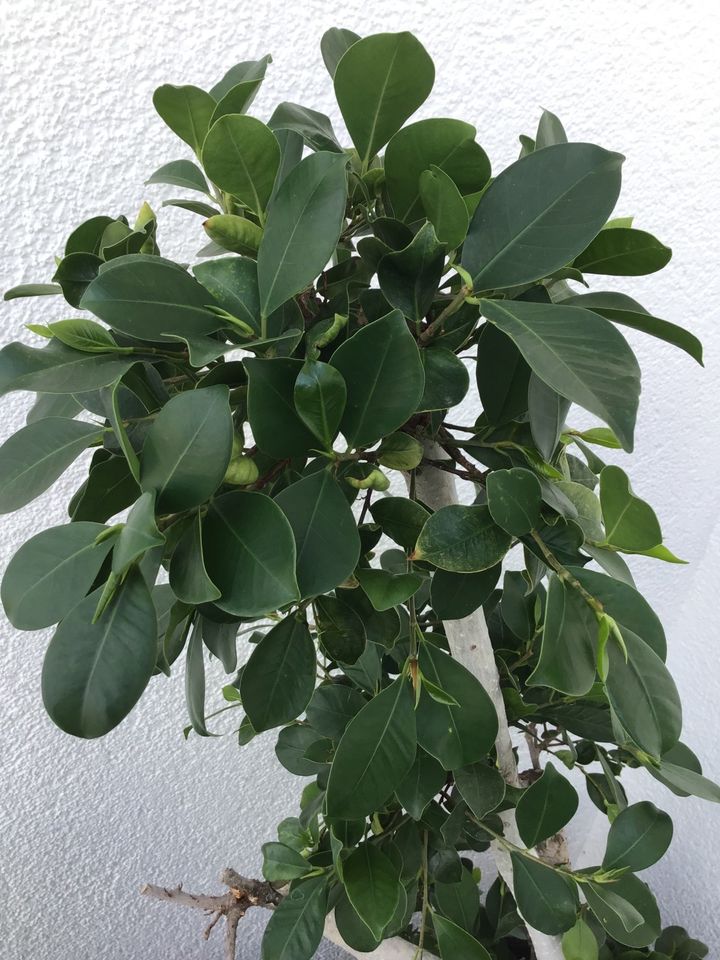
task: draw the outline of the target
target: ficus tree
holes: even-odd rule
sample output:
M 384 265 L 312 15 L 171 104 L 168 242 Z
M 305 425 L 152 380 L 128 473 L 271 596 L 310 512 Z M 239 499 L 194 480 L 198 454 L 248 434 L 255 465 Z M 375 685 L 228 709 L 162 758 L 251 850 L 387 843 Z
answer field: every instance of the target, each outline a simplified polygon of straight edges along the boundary
M 55 627 L 42 670 L 42 700 L 53 722 L 73 737 L 100 738 L 127 717 L 148 686 L 184 670 L 190 736 L 210 736 L 232 717 L 240 746 L 271 730 L 278 762 L 302 781 L 298 814 L 283 820 L 262 848 L 264 880 L 226 873 L 229 892 L 218 898 L 147 886 L 147 893 L 211 910 L 226 918 L 226 951 L 233 956 L 238 921 L 251 904 L 273 907 L 262 945 L 262 960 L 310 960 L 325 932 L 356 956 L 438 955 L 444 960 L 702 958 L 708 950 L 680 927 L 662 928 L 657 904 L 641 873 L 666 853 L 674 830 L 668 813 L 623 789 L 623 770 L 640 767 L 675 794 L 720 802 L 720 792 L 681 737 L 681 704 L 668 668 L 663 626 L 634 584 L 626 558 L 636 554 L 675 564 L 655 513 L 615 462 L 632 451 L 641 375 L 624 327 L 667 341 L 701 363 L 697 337 L 620 292 L 588 289 L 588 277 L 649 275 L 667 265 L 671 250 L 627 217 L 615 218 L 623 156 L 593 144 L 569 141 L 557 116 L 543 112 L 535 138 L 522 136 L 520 159 L 495 175 L 470 123 L 444 117 L 407 122 L 433 88 L 434 63 L 411 33 L 359 36 L 332 28 L 320 45 L 352 146 L 344 146 L 325 114 L 284 101 L 265 123 L 248 113 L 271 58 L 239 63 L 211 89 L 164 85 L 153 96 L 158 114 L 193 154 L 161 165 L 147 183 L 172 185 L 191 197 L 163 202 L 200 216 L 209 241 L 190 266 L 161 256 L 153 211 L 145 204 L 136 220 L 96 215 L 71 231 L 50 283 L 15 287 L 5 297 L 52 296 L 48 323 L 28 326 L 45 344 L 10 343 L 0 353 L 0 389 L 38 394 L 24 426 L 0 447 L 0 510 L 9 514 L 43 494 L 80 455 L 91 450 L 86 477 L 68 504 L 68 522 L 40 532 L 18 550 L 3 576 L 2 599 L 9 621 L 21 631 Z M 578 811 L 578 784 L 609 822 L 601 863 L 570 863 L 562 831 Z M 221 711 L 206 708 L 206 658 L 218 658 L 228 675 Z M 598 419 L 598 425 L 578 429 L 576 406 Z

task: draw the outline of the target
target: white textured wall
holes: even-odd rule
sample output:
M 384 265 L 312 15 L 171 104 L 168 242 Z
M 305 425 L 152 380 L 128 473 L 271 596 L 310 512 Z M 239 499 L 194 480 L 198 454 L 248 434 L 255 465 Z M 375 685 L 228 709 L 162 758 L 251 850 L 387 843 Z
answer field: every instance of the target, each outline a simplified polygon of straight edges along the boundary
M 1 0 L 0 5 L 0 169 L 2 173 L 0 286 L 47 278 L 68 230 L 91 214 L 134 212 L 144 197 L 157 202 L 174 188 L 143 188 L 143 181 L 160 163 L 186 154 L 151 108 L 151 92 L 162 82 L 209 84 L 234 62 L 272 52 L 275 60 L 255 109 L 265 119 L 278 99 L 292 99 L 335 114 L 331 86 L 319 56 L 319 36 L 330 25 L 350 26 L 361 33 L 408 28 L 418 34 L 436 60 L 436 89 L 421 113 L 470 119 L 495 164 L 504 165 L 516 156 L 518 132 L 532 133 L 541 106 L 558 112 L 574 139 L 589 139 L 627 154 L 625 186 L 618 213 L 632 214 L 674 248 L 674 260 L 659 277 L 618 284 L 664 317 L 687 324 L 706 341 L 707 369 L 655 341 L 633 336 L 645 374 L 637 450 L 630 466 L 636 489 L 659 508 L 668 544 L 693 564 L 684 568 L 637 563 L 638 580 L 669 628 L 670 657 L 686 706 L 685 739 L 701 753 L 708 773 L 720 777 L 717 562 L 720 455 L 717 408 L 720 349 L 720 275 L 717 264 L 720 194 L 717 183 L 720 21 L 712 3 L 555 0 L 470 0 L 365 2 L 186 0 Z M 184 742 L 182 678 L 156 681 L 129 720 L 101 742 L 75 742 L 55 729 L 43 714 L 38 683 L 46 636 L 17 634 L 3 620 L 0 653 L 0 956 L 3 960 L 91 958 L 174 960 L 217 957 L 219 945 L 199 940 L 200 917 L 140 900 L 135 891 L 142 881 L 185 882 L 188 889 L 207 888 L 226 862 L 250 872 L 259 868 L 257 849 L 279 818 L 294 811 L 296 782 L 276 765 L 268 735 L 239 752 L 232 739 Z M 677 800 L 643 775 L 632 796 L 649 793 L 676 817 L 677 832 L 672 851 L 653 876 L 667 921 L 682 922 L 719 949 L 720 811 L 695 800 Z M 64 519 L 58 498 L 47 496 L 2 524 L 2 565 L 30 533 Z M 14 302 L 0 307 L 1 341 L 22 336 L 22 323 L 59 318 L 57 300 Z M 200 221 L 184 211 L 163 212 L 160 241 L 170 255 L 189 255 L 201 241 L 181 242 Z M 28 398 L 16 394 L 2 401 L 1 440 L 21 425 Z M 259 958 L 260 917 L 243 925 L 241 958 Z

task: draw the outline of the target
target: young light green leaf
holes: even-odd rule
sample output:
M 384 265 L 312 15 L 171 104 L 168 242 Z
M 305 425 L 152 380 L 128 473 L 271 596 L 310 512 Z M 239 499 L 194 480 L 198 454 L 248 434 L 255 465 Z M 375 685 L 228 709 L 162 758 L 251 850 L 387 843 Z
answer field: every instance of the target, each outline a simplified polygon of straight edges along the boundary
M 564 960 L 598 960 L 599 953 L 598 942 L 592 930 L 583 920 L 579 919 L 573 927 L 562 935 L 562 948 Z

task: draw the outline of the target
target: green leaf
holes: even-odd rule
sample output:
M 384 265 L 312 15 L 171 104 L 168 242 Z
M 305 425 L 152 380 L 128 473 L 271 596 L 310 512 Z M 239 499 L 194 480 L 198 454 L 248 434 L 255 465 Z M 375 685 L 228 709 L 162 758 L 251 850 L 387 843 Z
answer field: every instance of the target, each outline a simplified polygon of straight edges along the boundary
M 141 492 L 132 474 L 124 457 L 111 457 L 91 466 L 87 479 L 76 493 L 69 505 L 68 511 L 74 523 L 81 521 L 89 521 L 103 523 L 132 504 L 139 497 Z
M 448 770 L 454 770 L 485 758 L 494 743 L 498 728 L 496 712 L 488 695 L 480 683 L 465 667 L 443 651 L 426 641 L 421 646 L 419 660 L 421 674 L 453 698 L 459 706 L 438 703 L 423 688 L 416 713 L 418 744 L 435 758 Z
M 60 262 L 52 279 L 60 284 L 64 296 L 67 302 L 76 308 L 81 307 L 82 298 L 90 283 L 96 278 L 104 262 L 101 258 L 93 254 L 81 252 L 67 254 Z
M 528 409 L 531 370 L 511 338 L 491 323 L 485 323 L 480 330 L 476 368 L 476 382 L 484 413 L 489 423 L 495 425 L 506 423 L 524 414 Z
M 462 266 L 472 275 L 475 291 L 509 288 L 542 278 L 572 261 L 600 230 L 614 208 L 620 189 L 622 156 L 588 143 L 564 143 L 539 150 L 515 162 L 498 175 L 483 195 L 473 216 L 463 248 Z
M 481 820 L 500 805 L 505 797 L 506 789 L 505 781 L 497 769 L 482 762 L 477 762 L 454 770 L 454 776 L 456 785 L 463 799 L 477 819 Z
M 153 173 L 149 179 L 145 181 L 146 185 L 155 184 L 168 184 L 210 195 L 210 189 L 202 172 L 196 164 L 186 159 L 181 159 L 164 164 Z
M 140 698 L 155 668 L 157 652 L 157 629 L 155 607 L 142 574 L 132 569 L 99 620 L 91 622 L 103 590 L 99 588 L 81 601 L 59 625 L 46 652 L 42 676 L 42 694 L 46 710 L 55 724 L 67 733 L 84 738 L 95 738 L 106 734 L 124 719 Z
M 598 624 L 594 613 L 578 591 L 555 576 L 551 576 L 549 580 L 541 651 L 538 663 L 528 680 L 529 685 L 548 686 L 570 696 L 584 696 L 596 680 L 596 651 Z
M 418 538 L 414 554 L 415 559 L 427 561 L 442 569 L 458 573 L 470 573 L 485 570 L 496 565 L 504 556 L 510 547 L 512 537 L 494 523 L 487 505 L 469 506 L 452 504 L 441 508 L 428 518 Z
M 535 474 L 523 468 L 513 468 L 505 470 L 496 470 L 489 474 L 486 485 L 489 512 L 496 524 L 508 533 L 516 537 L 524 536 L 539 525 L 541 521 L 541 486 Z
M 574 926 L 577 917 L 578 903 L 577 891 L 573 882 L 552 868 L 541 862 L 513 852 L 511 856 L 515 898 L 519 910 L 524 920 L 532 927 L 549 936 L 561 934 Z
M 297 379 L 303 368 L 302 361 L 283 357 L 270 359 L 245 359 L 244 363 L 249 377 L 248 396 L 248 417 L 255 441 L 262 451 L 277 459 L 282 459 L 303 454 L 317 445 L 317 440 L 296 412 L 294 401 L 294 390 Z
M 325 876 L 308 878 L 293 885 L 292 889 L 272 913 L 262 939 L 262 960 L 310 960 L 314 956 L 322 938 L 327 908 L 328 890 L 328 882 Z
M 64 395 L 92 391 L 108 385 L 126 373 L 134 361 L 130 359 L 101 354 L 90 354 L 71 349 L 54 340 L 42 349 L 34 348 L 18 342 L 12 342 L 0 350 L 0 395 L 17 390 Z
M 563 511 L 564 515 L 578 524 L 587 539 L 598 543 L 604 539 L 604 534 L 600 502 L 594 492 L 581 483 L 569 480 L 557 480 L 553 485 L 553 489 L 569 501 L 571 510 Z
M 594 292 L 588 294 L 571 296 L 562 301 L 562 305 L 574 305 L 584 307 L 599 314 L 607 319 L 663 340 L 683 350 L 701 364 L 703 351 L 702 344 L 698 338 L 682 327 L 649 314 L 638 302 L 624 294 L 612 292 Z
M 3 295 L 3 300 L 8 301 L 15 299 L 40 296 L 55 296 L 62 293 L 62 288 L 57 284 L 27 283 L 29 284 L 20 284 L 6 290 Z
M 169 569 L 169 581 L 174 593 L 177 598 L 188 604 L 197 605 L 219 599 L 221 593 L 209 577 L 206 570 L 203 550 L 202 521 L 200 510 L 192 519 L 191 523 L 173 551 Z
M 575 926 L 562 935 L 562 948 L 564 960 L 598 960 L 599 952 L 597 939 L 589 926 L 582 920 L 578 920 Z
M 334 75 L 335 94 L 349 133 L 360 157 L 363 170 L 367 169 L 370 161 L 426 99 L 432 89 L 435 73 L 432 61 L 421 43 L 410 32 L 384 33 L 368 36 L 353 43 L 338 62 Z
M 660 658 L 642 639 L 626 628 L 622 628 L 621 633 L 627 649 L 627 662 L 619 644 L 611 639 L 608 645 L 609 671 L 606 683 L 606 692 L 613 711 L 624 728 L 637 745 L 652 756 L 659 757 L 673 747 L 679 739 L 682 725 L 682 708 L 674 681 Z
M 185 695 L 191 729 L 198 735 L 202 737 L 210 737 L 214 735 L 206 727 L 205 702 L 206 689 L 204 651 L 200 621 L 196 621 L 189 638 L 186 656 L 185 679 Z
M 432 224 L 425 223 L 407 246 L 402 249 L 388 253 L 380 260 L 377 271 L 379 284 L 383 294 L 390 305 L 401 311 L 409 319 L 418 324 L 430 310 L 444 271 L 445 255 L 443 245 L 439 243 Z
M 317 360 L 306 360 L 299 372 L 295 382 L 293 395 L 295 408 L 302 421 L 322 443 L 329 451 L 338 432 L 346 401 L 347 389 L 342 375 L 331 365 Z
M 229 462 L 232 450 L 233 428 L 226 385 L 219 385 L 185 392 L 174 397 L 162 408 L 150 428 L 142 451 L 140 484 L 143 491 L 156 491 L 159 511 L 167 513 L 175 512 L 198 506 L 209 498 L 221 484 Z
M 401 470 L 412 470 L 420 464 L 423 456 L 423 448 L 421 443 L 415 438 L 406 433 L 396 432 L 384 437 L 378 449 L 378 463 L 390 469 Z
M 692 795 L 711 802 L 720 803 L 720 787 L 697 771 L 663 759 L 656 768 L 653 764 L 645 764 L 647 770 L 657 779 L 676 792 L 680 790 L 682 795 Z
M 476 130 L 470 123 L 448 118 L 433 118 L 418 121 L 399 130 L 388 143 L 384 161 L 387 190 L 396 218 L 410 223 L 422 217 L 423 211 L 421 178 L 425 171 L 440 170 L 450 178 L 462 196 L 479 192 L 486 184 L 490 176 L 490 162 L 482 147 L 475 142 Z
M 442 960 L 490 960 L 490 955 L 484 947 L 472 936 L 466 930 L 444 917 L 433 911 L 432 919 Z
M 229 115 L 235 115 L 244 114 L 255 98 L 261 84 L 262 78 L 241 81 L 229 88 L 219 100 L 210 121 L 210 130 L 219 119 Z
M 673 824 L 669 815 L 660 810 L 648 801 L 641 801 L 622 810 L 611 824 L 602 865 L 604 870 L 626 869 L 635 872 L 648 868 L 662 858 L 669 847 L 673 834 Z
M 10 561 L 4 575 L 0 592 L 5 613 L 14 627 L 23 630 L 38 630 L 57 623 L 78 603 L 82 600 L 93 583 L 113 542 L 110 537 L 97 544 L 95 539 L 107 529 L 100 523 L 76 522 L 50 528 L 34 536 L 23 544 Z
M 360 540 L 353 514 L 345 496 L 329 471 L 321 470 L 301 479 L 282 490 L 275 499 L 290 523 L 297 546 L 296 573 L 302 599 L 328 592 L 352 574 L 360 555 Z
M 343 883 L 350 902 L 361 919 L 366 925 L 376 939 L 380 939 L 385 928 L 392 918 L 401 894 L 401 888 L 397 868 L 377 846 L 365 842 L 355 849 L 343 864 Z
M 423 578 L 416 573 L 394 574 L 384 570 L 362 568 L 357 570 L 356 575 L 362 588 L 369 598 L 374 608 L 379 611 L 385 611 L 403 603 L 416 593 L 423 582 Z
M 285 844 L 277 842 L 269 842 L 262 845 L 261 849 L 263 854 L 263 865 L 262 870 L 264 878 L 271 883 L 283 884 L 302 877 L 313 870 L 313 866 L 298 852 Z
M 367 703 L 349 723 L 340 742 L 332 765 L 327 787 L 327 815 L 339 819 L 360 819 L 377 810 L 402 781 L 413 764 L 416 751 L 415 713 L 413 707 L 413 698 L 409 683 L 405 678 L 401 677 Z
M 320 45 L 322 57 L 330 76 L 334 77 L 338 62 L 350 46 L 360 39 L 359 35 L 348 29 L 334 27 L 327 30 L 322 36 Z
M 279 507 L 268 497 L 260 493 L 242 491 L 224 495 L 213 500 L 203 525 L 206 569 L 211 579 L 222 593 L 216 605 L 235 616 L 258 617 L 300 598 L 295 575 L 295 543 L 290 525 Z
M 663 268 L 671 258 L 673 252 L 649 233 L 636 229 L 619 227 L 609 230 L 603 229 L 574 260 L 573 266 L 585 273 L 621 276 L 638 276 L 653 273 Z
M 454 883 L 446 883 L 436 882 L 434 886 L 434 898 L 436 906 L 445 917 L 466 931 L 475 929 L 475 924 L 480 909 L 479 890 L 471 872 L 467 869 L 463 868 L 460 882 Z
M 246 217 L 233 214 L 223 214 L 213 213 L 203 224 L 203 228 L 212 242 L 226 250 L 251 257 L 256 255 L 262 236 L 262 230 L 260 226 Z
M 515 301 L 483 301 L 481 307 L 486 318 L 512 339 L 535 374 L 558 393 L 600 417 L 614 430 L 626 450 L 631 451 L 640 389 L 640 372 L 635 358 L 623 336 L 605 319 L 584 309 L 549 304 Z
M 452 351 L 438 345 L 419 351 L 423 365 L 425 380 L 424 391 L 417 412 L 441 410 L 445 410 L 457 405 L 463 400 L 469 390 L 469 374 L 463 361 Z
M 422 749 L 418 749 L 414 763 L 407 775 L 396 789 L 396 794 L 401 804 L 414 820 L 419 820 L 427 806 L 445 784 L 447 777 L 446 772 L 436 759 Z
M 257 265 L 261 313 L 266 318 L 280 306 L 311 283 L 326 266 L 336 247 L 344 221 L 347 186 L 345 168 L 348 158 L 343 154 L 318 152 L 303 159 L 289 172 L 273 199 L 258 254 Z
M 538 126 L 535 141 L 535 149 L 538 150 L 561 143 L 567 143 L 567 136 L 560 120 L 555 114 L 547 110 L 543 110 Z
M 433 575 L 431 587 L 431 604 L 438 617 L 443 620 L 462 619 L 476 610 L 489 598 L 497 583 L 501 572 L 501 565 L 497 564 L 485 570 L 476 573 L 460 574 L 438 569 Z
M 215 98 L 210 94 L 192 85 L 177 86 L 166 84 L 156 89 L 153 95 L 153 103 L 157 112 L 170 129 L 185 142 L 199 155 L 216 106 Z
M 221 101 L 226 95 L 241 84 L 259 84 L 265 76 L 268 64 L 272 62 L 272 57 L 268 54 L 258 60 L 241 62 L 231 67 L 211 89 L 210 93 L 217 101 Z M 245 106 L 250 106 L 252 99 Z M 253 92 L 253 98 L 256 88 Z
M 243 671 L 240 688 L 242 703 L 255 731 L 259 733 L 294 720 L 304 711 L 314 691 L 316 666 L 315 648 L 306 623 L 291 615 L 273 627 L 259 643 L 255 645 Z
M 305 143 L 312 149 L 316 151 L 326 151 L 342 153 L 342 149 L 336 138 L 330 119 L 324 114 L 301 105 L 289 102 L 282 102 L 275 109 L 267 124 L 271 130 L 276 131 L 284 129 L 293 131 L 302 137 Z
M 81 317 L 49 323 L 47 328 L 53 335 L 57 339 L 69 347 L 87 353 L 128 353 L 132 349 L 119 347 L 110 332 L 92 320 L 82 318 Z
M 570 821 L 577 811 L 579 799 L 575 788 L 548 762 L 541 777 L 533 783 L 522 795 L 516 807 L 516 817 L 518 829 L 522 840 L 526 847 L 531 848 L 559 832 Z
M 208 177 L 222 190 L 233 195 L 243 204 L 262 217 L 272 191 L 280 160 L 280 146 L 271 129 L 256 118 L 237 113 L 224 116 L 214 122 L 205 139 L 202 149 L 202 162 Z
M 196 336 L 213 332 L 223 325 L 222 321 L 207 308 L 213 305 L 213 298 L 203 286 L 179 266 L 160 257 L 134 254 L 117 258 L 103 267 L 95 280 L 90 283 L 81 301 L 81 308 L 88 310 L 116 330 L 141 340 L 162 341 L 166 334 Z
M 102 429 L 95 424 L 55 417 L 50 417 L 25 426 L 11 436 L 0 447 L 0 513 L 10 513 L 28 504 L 51 486 L 84 449 L 102 440 Z
M 662 533 L 656 516 L 649 504 L 634 495 L 628 477 L 622 469 L 613 465 L 603 467 L 600 476 L 600 500 L 606 532 L 606 542 L 619 549 L 634 552 L 638 552 L 650 549 L 660 544 L 662 540 Z
M 538 450 L 545 460 L 551 461 L 564 426 L 570 403 L 551 388 L 535 374 L 531 374 L 528 386 L 528 406 L 532 436 Z
M 458 248 L 465 238 L 469 224 L 468 210 L 462 195 L 450 175 L 437 165 L 433 164 L 421 173 L 419 183 L 420 196 L 429 221 L 433 224 L 437 239 L 451 250 Z
M 319 642 L 326 654 L 333 660 L 348 664 L 354 664 L 362 654 L 366 645 L 366 631 L 361 617 L 347 604 L 337 597 L 329 596 L 318 596 L 315 601 L 316 615 L 316 624 Z
M 379 524 L 386 535 L 396 543 L 408 550 L 413 549 L 424 525 L 431 515 L 421 504 L 403 497 L 384 497 L 371 505 L 370 512 L 375 522 Z
M 424 384 L 423 368 L 416 343 L 401 312 L 395 311 L 363 327 L 333 353 L 331 363 L 343 375 L 347 388 L 347 401 L 340 429 L 351 447 L 368 446 L 397 429 L 415 412 L 422 396 Z
M 258 334 L 260 333 L 260 309 L 257 285 L 257 264 L 252 260 L 242 257 L 223 257 L 194 265 L 193 271 L 198 280 L 220 306 L 234 317 L 246 324 Z
M 132 507 L 116 541 L 113 551 L 112 569 L 114 574 L 121 575 L 132 564 L 139 559 L 148 551 L 165 543 L 165 538 L 158 530 L 155 518 L 155 495 L 151 492 L 145 492 Z
M 321 735 L 336 741 L 341 738 L 349 722 L 365 705 L 367 701 L 358 690 L 337 682 L 329 682 L 317 687 L 306 709 L 306 718 L 311 727 Z M 333 598 L 318 598 L 318 602 L 325 601 Z
M 629 874 L 610 884 L 601 884 L 591 883 L 583 884 L 583 892 L 590 908 L 603 927 L 614 940 L 631 947 L 640 948 L 648 945 L 659 936 L 661 928 L 660 918 L 656 902 L 649 888 L 639 878 Z
M 218 623 L 203 617 L 201 625 L 203 642 L 214 657 L 221 661 L 223 668 L 227 674 L 234 673 L 237 668 L 237 623 L 233 621 L 229 623 Z M 233 696 L 236 700 L 240 700 L 238 689 L 232 685 Z

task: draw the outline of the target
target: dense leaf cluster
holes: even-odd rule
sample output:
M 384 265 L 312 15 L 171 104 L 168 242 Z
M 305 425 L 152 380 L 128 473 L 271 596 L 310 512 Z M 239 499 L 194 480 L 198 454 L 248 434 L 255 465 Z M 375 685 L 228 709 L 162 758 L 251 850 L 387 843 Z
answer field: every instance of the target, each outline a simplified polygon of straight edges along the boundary
M 57 624 L 41 677 L 44 703 L 54 723 L 75 737 L 101 737 L 129 713 L 153 677 L 170 673 L 183 653 L 191 730 L 206 737 L 205 660 L 212 653 L 233 678 L 223 690 L 241 742 L 278 727 L 276 757 L 291 773 L 306 779 L 299 816 L 283 821 L 264 850 L 266 879 L 292 887 L 266 928 L 263 958 L 311 958 L 331 907 L 346 943 L 364 951 L 399 933 L 449 958 L 529 957 L 525 924 L 562 939 L 568 960 L 646 956 L 698 960 L 707 950 L 677 927 L 662 932 L 655 899 L 637 874 L 662 857 L 673 835 L 670 818 L 647 801 L 628 802 L 621 780 L 623 768 L 641 766 L 676 794 L 720 799 L 681 736 L 681 704 L 667 667 L 664 628 L 636 588 L 624 557 L 635 553 L 674 563 L 653 509 L 634 492 L 623 468 L 602 461 L 602 448 L 632 450 L 641 374 L 622 327 L 661 338 L 702 361 L 696 337 L 619 292 L 582 292 L 588 275 L 640 276 L 664 267 L 671 251 L 629 218 L 610 220 L 620 192 L 622 156 L 591 144 L 568 142 L 559 119 L 545 112 L 534 139 L 523 136 L 521 158 L 495 176 L 470 124 L 454 119 L 407 121 L 432 90 L 434 67 L 422 45 L 408 33 L 368 36 L 331 29 L 321 48 L 353 146 L 343 148 L 326 116 L 294 103 L 280 103 L 266 124 L 247 113 L 271 58 L 235 66 L 208 92 L 192 86 L 162 86 L 153 98 L 159 115 L 196 155 L 164 164 L 147 182 L 175 185 L 196 198 L 165 201 L 200 215 L 210 241 L 190 270 L 159 255 L 154 214 L 146 205 L 132 227 L 124 217 L 95 216 L 71 232 L 51 283 L 15 288 L 5 296 L 61 295 L 82 314 L 31 327 L 47 344 L 11 343 L 0 352 L 0 390 L 37 393 L 25 426 L 0 447 L 0 511 L 16 511 L 44 492 L 83 451 L 92 450 L 87 477 L 68 504 L 69 522 L 35 535 L 14 556 L 2 581 L 2 601 L 14 627 L 31 631 Z M 490 628 L 509 724 L 550 760 L 516 787 L 505 783 L 496 764 L 497 711 L 481 683 L 450 653 L 443 625 L 483 609 Z M 610 825 L 603 863 L 571 869 L 542 859 L 543 844 L 572 820 L 579 801 L 565 770 L 577 770 Z M 470 853 L 493 842 L 506 846 L 512 856 L 515 896 L 497 879 L 481 898 Z M 422 471 L 447 471 L 466 488 L 461 501 L 433 511 L 415 493 Z M 483 411 L 474 423 L 458 423 L 450 412 L 475 389 Z M 566 423 L 572 403 L 595 415 L 603 425 L 579 431 Z M 503 838 L 502 810 L 514 809 L 523 847 Z M 390 479 L 408 477 L 408 496 L 389 495 Z

